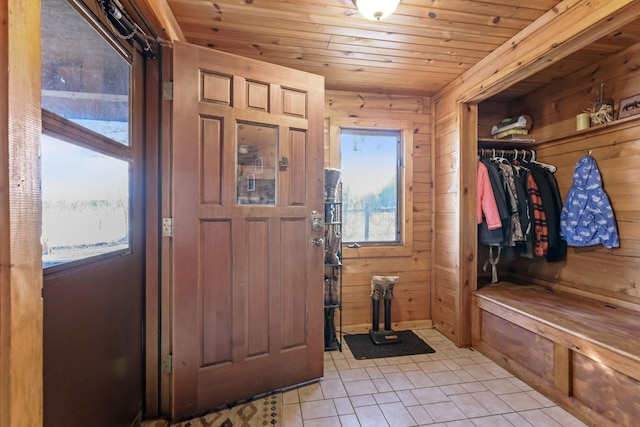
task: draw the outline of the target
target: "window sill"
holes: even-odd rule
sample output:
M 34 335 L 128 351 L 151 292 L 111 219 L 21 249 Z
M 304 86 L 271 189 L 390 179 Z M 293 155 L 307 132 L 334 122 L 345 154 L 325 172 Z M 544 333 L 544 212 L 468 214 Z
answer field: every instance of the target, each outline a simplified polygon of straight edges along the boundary
M 403 244 L 395 245 L 379 245 L 371 244 L 357 248 L 349 248 L 345 245 L 343 245 L 342 252 L 343 259 L 375 258 L 411 256 L 413 252 L 412 245 Z

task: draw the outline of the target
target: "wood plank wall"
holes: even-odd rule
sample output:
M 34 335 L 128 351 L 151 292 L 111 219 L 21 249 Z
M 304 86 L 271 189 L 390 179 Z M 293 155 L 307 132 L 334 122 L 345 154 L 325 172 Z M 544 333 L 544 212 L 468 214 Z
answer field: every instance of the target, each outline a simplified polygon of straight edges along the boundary
M 41 245 L 41 212 L 39 143 L 41 130 L 40 21 L 40 1 L 9 0 L 0 2 L 0 63 L 4 64 L 0 72 L 0 424 L 4 427 L 41 426 L 43 422 L 43 354 L 42 340 L 43 324 Z
M 413 195 L 413 252 L 410 256 L 346 259 L 343 274 L 343 324 L 347 329 L 364 330 L 371 326 L 371 312 L 370 283 L 372 275 L 399 275 L 400 279 L 394 290 L 394 300 L 392 304 L 392 320 L 394 329 L 405 329 L 417 326 L 430 325 L 431 313 L 430 301 L 431 217 L 431 98 L 327 90 L 325 94 L 325 167 L 339 167 L 330 160 L 340 158 L 331 151 L 329 124 L 331 118 L 358 117 L 358 118 L 403 120 L 413 122 Z
M 433 196 L 434 210 L 434 228 L 432 248 L 432 319 L 435 326 L 446 336 L 455 342 L 457 341 L 457 326 L 460 274 L 460 220 L 459 211 L 460 179 L 459 175 L 460 129 L 456 103 L 450 98 L 442 102 L 434 103 L 435 115 L 435 138 L 432 153 L 433 158 L 434 192 Z
M 600 84 L 604 82 L 605 98 L 613 98 L 617 112 L 620 99 L 640 93 L 640 42 L 626 50 L 596 63 L 565 79 L 558 81 L 515 102 L 511 110 L 515 114 L 527 113 L 531 115 L 534 125 L 532 132 L 537 138 L 544 138 L 551 141 L 540 144 L 537 150 L 539 160 L 556 165 L 558 169 L 556 175 L 563 201 L 569 191 L 576 162 L 590 150 L 600 169 L 605 190 L 609 197 L 616 216 L 621 245 L 619 249 L 608 249 L 601 245 L 583 248 L 569 247 L 566 262 L 550 263 L 538 258 L 532 262 L 522 260 L 509 264 L 509 269 L 516 273 L 625 301 L 640 303 L 640 290 L 638 286 L 640 269 L 640 114 L 637 120 L 627 119 L 604 128 L 595 127 L 587 131 L 575 132 L 576 114 L 588 109 L 600 88 Z

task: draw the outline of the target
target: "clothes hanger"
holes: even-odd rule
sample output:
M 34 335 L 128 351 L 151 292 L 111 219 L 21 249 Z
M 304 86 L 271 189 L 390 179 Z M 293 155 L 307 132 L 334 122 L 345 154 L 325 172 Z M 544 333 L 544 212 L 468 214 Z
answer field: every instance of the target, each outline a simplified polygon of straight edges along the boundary
M 516 151 L 515 159 L 516 161 L 519 160 L 518 157 L 520 153 L 520 150 L 516 150 L 518 149 L 514 150 Z M 522 159 L 520 160 L 524 161 L 525 159 L 525 150 L 522 150 Z
M 521 162 L 523 162 L 527 159 L 525 159 L 526 155 L 526 152 L 523 148 L 522 153 L 522 159 L 519 159 L 518 157 L 520 153 L 520 150 L 516 149 L 515 150 L 515 156 L 514 165 L 519 166 L 520 166 Z
M 509 163 L 509 160 L 504 157 L 505 153 L 505 150 L 498 150 L 498 154 L 495 148 L 492 148 L 492 156 L 490 160 L 493 161 L 501 163 Z
M 554 165 L 549 164 L 540 162 L 536 160 L 535 150 L 531 150 L 532 156 L 532 158 L 530 162 L 546 169 L 552 173 L 554 173 L 557 171 L 557 167 Z
M 512 158 L 510 161 L 511 164 L 517 164 L 518 162 L 518 155 L 519 151 L 517 149 L 513 149 L 509 154 L 510 154 Z

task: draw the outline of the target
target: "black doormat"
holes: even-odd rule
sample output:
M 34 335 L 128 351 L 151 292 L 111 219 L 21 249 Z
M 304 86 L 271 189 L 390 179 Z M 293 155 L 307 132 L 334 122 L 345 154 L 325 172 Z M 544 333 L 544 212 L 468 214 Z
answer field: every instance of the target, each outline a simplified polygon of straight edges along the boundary
M 399 343 L 377 345 L 373 343 L 368 334 L 361 334 L 345 335 L 344 338 L 355 359 L 359 360 L 368 359 L 394 357 L 420 354 L 435 353 L 435 350 L 427 344 L 411 330 L 404 331 L 394 331 L 400 339 Z

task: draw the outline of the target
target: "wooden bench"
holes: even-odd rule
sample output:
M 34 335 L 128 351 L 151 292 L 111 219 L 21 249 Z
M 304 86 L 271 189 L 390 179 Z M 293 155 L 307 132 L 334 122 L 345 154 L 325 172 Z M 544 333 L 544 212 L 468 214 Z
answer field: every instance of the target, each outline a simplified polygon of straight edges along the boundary
M 630 307 L 620 307 L 595 299 L 538 285 L 525 285 L 502 282 L 487 286 L 474 292 L 472 299 L 472 346 L 590 425 L 599 426 L 640 426 L 640 313 Z

